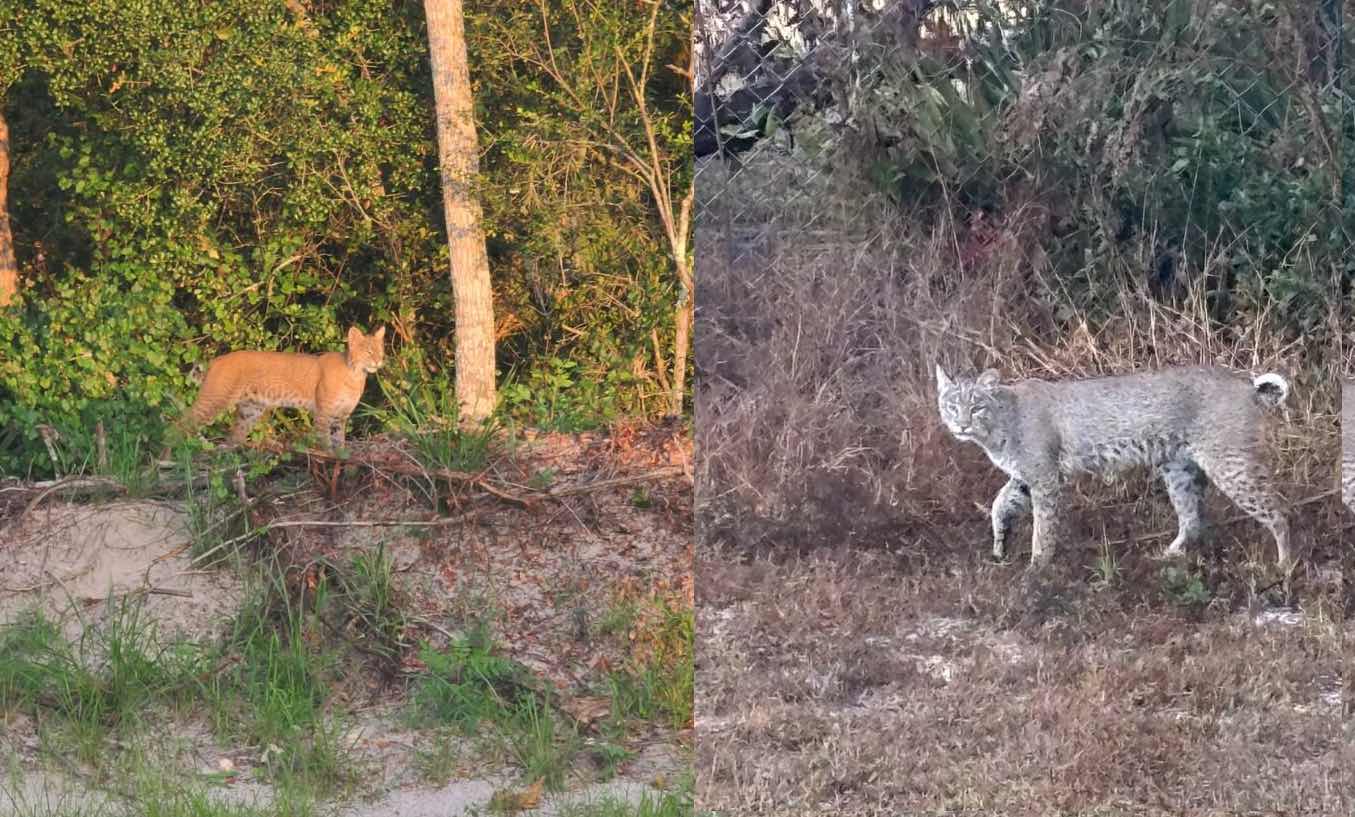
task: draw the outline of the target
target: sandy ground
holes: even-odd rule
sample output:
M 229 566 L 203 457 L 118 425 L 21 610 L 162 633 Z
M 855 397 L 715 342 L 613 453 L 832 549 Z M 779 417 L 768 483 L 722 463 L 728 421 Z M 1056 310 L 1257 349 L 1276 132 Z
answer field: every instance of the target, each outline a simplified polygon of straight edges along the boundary
M 325 805 L 317 811 L 335 817 L 450 817 L 461 814 L 485 814 L 496 793 L 521 791 L 523 787 L 514 771 L 505 768 L 499 773 L 452 781 L 437 787 L 406 779 L 413 775 L 399 775 L 393 780 L 369 780 L 370 788 L 350 802 Z M 96 813 L 99 808 L 113 814 L 136 804 L 91 784 L 89 780 L 12 758 L 19 771 L 0 781 L 0 815 L 81 813 Z M 672 747 L 656 744 L 641 751 L 620 777 L 607 782 L 578 785 L 563 793 L 544 793 L 539 806 L 527 813 L 548 817 L 571 805 L 608 800 L 639 802 L 643 797 L 657 798 L 662 790 L 654 784 L 672 779 L 673 773 L 687 762 Z M 274 803 L 271 787 L 243 776 L 228 783 L 222 783 L 205 789 L 214 802 L 266 809 Z M 373 762 L 373 754 L 382 752 L 374 744 L 392 745 L 399 738 L 387 735 L 356 745 L 358 763 Z M 217 769 L 203 756 L 202 775 L 209 775 Z M 410 759 L 405 755 L 385 757 L 386 762 Z M 412 743 L 404 746 L 412 752 Z
M 68 504 L 50 504 L 3 527 L 5 569 L 0 576 L 0 623 L 12 621 L 18 614 L 36 607 L 61 624 L 68 638 L 78 638 L 83 622 L 103 612 L 107 599 L 145 593 L 145 612 L 159 623 L 163 635 L 171 638 L 203 632 L 203 622 L 219 622 L 239 604 L 240 581 L 230 573 L 195 569 L 185 552 L 189 540 L 185 514 L 173 503 L 145 502 L 118 502 L 94 507 Z
M 344 527 L 344 521 L 431 518 L 420 489 L 371 469 L 349 469 L 337 504 L 318 490 L 271 493 L 260 488 L 254 520 L 322 519 L 333 527 L 274 529 L 263 546 L 284 549 L 294 564 L 317 558 L 341 561 L 381 546 L 390 555 L 405 610 L 450 632 L 469 617 L 490 615 L 497 643 L 553 686 L 566 706 L 625 658 L 613 647 L 580 635 L 622 595 L 661 589 L 691 598 L 691 484 L 679 473 L 646 480 L 644 474 L 688 462 L 689 443 L 621 440 L 615 435 L 549 435 L 526 447 L 496 475 L 510 484 L 548 483 L 571 491 L 569 497 L 521 505 L 476 495 L 444 496 L 466 523 L 438 528 Z M 0 518 L 0 624 L 39 607 L 73 639 L 108 613 L 108 598 L 144 597 L 144 614 L 153 618 L 165 638 L 211 639 L 228 623 L 246 591 L 242 578 L 229 568 L 200 569 L 190 560 L 187 517 L 180 502 L 132 501 L 87 505 L 50 499 L 31 511 Z M 397 688 L 364 676 L 335 694 L 356 714 L 344 739 L 363 770 L 359 795 L 330 809 L 343 817 L 453 815 L 484 808 L 494 793 L 520 783 L 513 770 L 470 763 L 466 774 L 438 788 L 421 781 L 413 768 L 414 753 L 435 738 L 399 725 L 395 716 Z M 1 816 L 17 801 L 29 803 L 118 799 L 77 772 L 43 761 L 32 722 L 13 713 L 0 726 Z M 651 727 L 652 734 L 634 736 L 626 746 L 633 754 L 611 781 L 598 783 L 581 776 L 563 793 L 546 795 L 537 813 L 550 814 L 571 800 L 658 793 L 689 766 L 691 736 Z M 224 757 L 241 773 L 213 791 L 236 802 L 267 801 L 273 793 L 251 770 L 257 763 L 258 747 L 220 745 L 200 724 L 165 725 L 178 736 L 172 766 L 189 773 L 214 771 Z M 446 640 L 435 628 L 420 636 L 436 644 Z M 587 488 L 600 479 L 616 481 L 615 487 Z

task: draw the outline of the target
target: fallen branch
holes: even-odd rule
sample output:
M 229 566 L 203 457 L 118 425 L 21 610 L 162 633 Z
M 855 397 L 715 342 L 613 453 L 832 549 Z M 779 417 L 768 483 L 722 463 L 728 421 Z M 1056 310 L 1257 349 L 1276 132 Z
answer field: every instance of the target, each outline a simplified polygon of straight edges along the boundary
M 72 477 L 32 484 L 20 489 L 11 488 L 6 490 L 40 490 L 37 496 L 30 500 L 16 520 L 21 522 L 47 497 L 58 492 L 74 492 L 93 493 L 101 490 L 122 493 L 126 491 L 126 487 L 117 481 L 108 478 L 90 477 Z
M 372 527 L 441 527 L 464 522 L 476 514 L 471 512 L 451 517 L 442 517 L 431 520 L 398 520 L 394 519 L 378 520 L 329 521 L 323 520 L 289 520 L 270 522 L 258 529 L 255 533 L 263 533 L 272 529 L 306 527 L 324 528 L 329 527 L 363 528 Z
M 141 587 L 121 593 L 111 594 L 107 596 L 85 596 L 79 597 L 80 601 L 86 604 L 90 604 L 102 602 L 115 598 L 127 598 L 148 595 L 160 595 L 184 598 L 193 598 L 193 593 L 169 588 L 153 587 Z
M 434 477 L 479 488 L 501 499 L 525 507 L 530 507 L 540 499 L 553 499 L 582 494 L 614 487 L 686 475 L 685 466 L 670 466 L 639 474 L 595 481 L 587 484 L 540 490 L 515 486 L 518 490 L 511 490 L 501 482 L 489 479 L 486 472 L 469 472 L 446 469 L 429 470 L 415 463 L 411 465 L 395 462 L 377 462 L 355 457 L 342 461 L 329 452 L 311 452 L 307 455 L 323 461 L 365 466 L 373 469 L 408 476 Z
M 461 523 L 474 516 L 474 511 L 459 515 L 428 520 L 362 520 L 340 521 L 318 520 L 286 520 L 270 522 L 222 542 L 192 559 L 190 565 L 197 565 L 216 553 L 247 541 L 276 529 L 293 528 L 366 528 L 389 527 L 441 527 Z
M 657 480 L 686 474 L 684 466 L 669 466 L 645 473 L 596 481 L 585 484 L 549 490 L 543 493 L 552 498 L 557 498 L 591 492 L 608 488 Z

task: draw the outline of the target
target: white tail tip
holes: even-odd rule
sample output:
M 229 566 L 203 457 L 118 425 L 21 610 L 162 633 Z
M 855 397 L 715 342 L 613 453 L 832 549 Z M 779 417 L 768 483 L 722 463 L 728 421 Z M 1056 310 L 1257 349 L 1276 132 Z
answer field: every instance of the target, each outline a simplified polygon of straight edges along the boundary
M 1289 385 L 1286 379 L 1279 374 L 1267 373 L 1254 378 L 1253 385 L 1257 392 L 1274 404 L 1277 405 L 1285 401 L 1289 393 Z M 1266 393 L 1273 389 L 1278 392 L 1278 396 L 1273 397 Z

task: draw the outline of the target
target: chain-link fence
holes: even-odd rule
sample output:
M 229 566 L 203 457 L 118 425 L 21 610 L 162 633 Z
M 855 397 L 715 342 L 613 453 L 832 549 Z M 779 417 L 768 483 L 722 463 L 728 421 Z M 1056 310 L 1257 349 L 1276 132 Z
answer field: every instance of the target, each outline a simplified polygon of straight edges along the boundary
M 1068 78 L 1074 69 L 1052 70 L 1047 59 L 1030 60 L 1044 37 L 1048 48 L 1076 50 L 1064 62 L 1101 59 L 1091 28 L 1125 12 L 1121 4 L 1092 0 L 697 0 L 694 42 L 695 123 L 694 146 L 697 161 L 698 223 L 757 224 L 800 203 L 821 204 L 822 176 L 852 169 L 882 187 L 946 175 L 964 149 L 948 143 L 976 139 L 976 119 L 1004 110 L 1017 113 L 1005 127 L 1033 126 L 1018 110 Z M 1355 109 L 1344 83 L 1349 55 L 1343 28 L 1342 0 L 1283 0 L 1280 4 L 1249 3 L 1246 12 L 1269 17 L 1279 45 L 1253 58 L 1292 61 L 1293 97 L 1337 113 L 1338 130 L 1355 130 Z M 1163 0 L 1143 5 L 1144 17 L 1160 18 L 1164 38 L 1191 23 L 1202 29 L 1216 24 L 1211 16 L 1229 12 L 1225 5 L 1197 0 Z M 932 168 L 909 166 L 909 152 L 931 155 Z M 1117 89 L 1128 96 L 1154 89 Z M 1042 74 L 1025 73 L 1034 64 Z M 1237 88 L 1240 100 L 1249 90 Z
M 799 205 L 810 204 L 839 165 L 833 159 L 844 148 L 859 95 L 852 93 L 879 79 L 882 68 L 878 50 L 887 40 L 917 38 L 921 20 L 935 4 L 929 0 L 698 0 L 694 49 L 695 109 L 694 148 L 697 163 L 698 225 L 715 222 L 728 227 L 759 225 Z M 807 229 L 815 220 L 812 215 L 799 226 Z M 803 123 L 813 120 L 815 127 L 806 130 Z

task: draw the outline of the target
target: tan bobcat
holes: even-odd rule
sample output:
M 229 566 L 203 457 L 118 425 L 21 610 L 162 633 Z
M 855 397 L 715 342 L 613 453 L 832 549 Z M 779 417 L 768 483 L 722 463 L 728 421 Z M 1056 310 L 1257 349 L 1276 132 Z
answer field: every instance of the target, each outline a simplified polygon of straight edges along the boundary
M 229 445 L 243 444 L 254 424 L 270 409 L 276 407 L 295 407 L 307 409 L 314 414 L 316 429 L 325 434 L 332 449 L 344 444 L 346 422 L 361 397 L 368 374 L 377 371 L 384 362 L 384 326 L 365 336 L 356 326 L 348 329 L 346 353 L 332 352 L 318 355 L 262 351 L 236 351 L 217 357 L 208 366 L 199 395 L 179 424 L 184 431 L 190 431 L 207 423 L 223 412 L 235 406 L 238 419 L 229 436 Z
M 946 426 L 956 438 L 977 443 L 1010 479 L 992 503 L 993 555 L 1001 560 L 1013 521 L 1034 510 L 1033 563 L 1049 559 L 1069 478 L 1078 472 L 1112 476 L 1134 465 L 1156 468 L 1178 516 L 1178 533 L 1167 549 L 1167 555 L 1177 555 L 1204 531 L 1203 493 L 1206 477 L 1274 535 L 1280 564 L 1290 563 L 1288 520 L 1261 452 L 1263 410 L 1281 405 L 1290 390 L 1285 378 L 1266 373 L 1250 381 L 1218 368 L 1195 367 L 1067 382 L 1023 381 L 1004 385 L 992 369 L 975 379 L 952 379 L 937 365 L 939 411 Z

